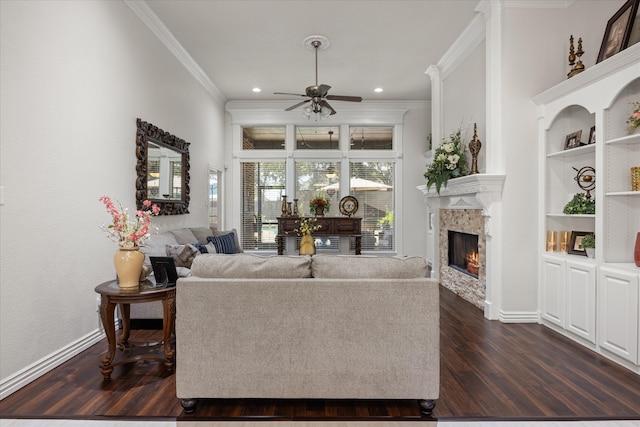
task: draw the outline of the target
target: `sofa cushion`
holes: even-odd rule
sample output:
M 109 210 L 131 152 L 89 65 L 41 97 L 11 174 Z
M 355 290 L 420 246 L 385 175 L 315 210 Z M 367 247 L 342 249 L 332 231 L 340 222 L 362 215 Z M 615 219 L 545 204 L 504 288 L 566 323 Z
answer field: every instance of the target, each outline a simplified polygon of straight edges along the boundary
M 229 233 L 221 236 L 211 236 L 207 238 L 209 242 L 213 243 L 216 249 L 216 253 L 223 254 L 234 254 L 237 252 L 233 233 Z
M 208 242 L 207 237 L 212 236 L 214 235 L 213 230 L 209 227 L 193 227 L 189 229 L 191 230 L 191 231 L 195 237 L 197 242 L 201 244 L 207 244 Z
M 200 255 L 200 251 L 195 246 L 191 245 L 166 245 L 166 256 L 172 257 L 174 261 L 176 267 L 180 267 L 191 268 L 192 263 L 196 256 Z
M 236 253 L 242 253 L 244 252 L 242 247 L 239 241 L 238 234 L 236 229 L 232 229 L 223 231 L 215 230 L 217 229 L 212 229 L 213 236 L 220 236 L 225 235 L 233 232 L 236 250 Z
M 172 233 L 168 232 L 163 232 L 165 233 L 152 234 L 149 240 L 140 248 L 141 252 L 145 254 L 145 259 L 144 264 L 149 266 L 151 265 L 149 257 L 152 256 L 166 256 L 166 245 L 179 245 L 175 237 Z
M 398 279 L 419 278 L 426 277 L 427 269 L 426 259 L 417 256 L 403 257 L 396 256 L 392 257 L 385 257 L 354 255 L 314 255 L 312 262 L 312 273 L 314 278 L 345 279 L 370 278 L 383 279 Z
M 198 242 L 197 238 L 195 236 L 192 231 L 188 228 L 183 228 L 179 229 L 170 231 L 175 237 L 179 245 L 192 244 Z
M 256 279 L 263 278 L 267 279 L 272 278 L 293 279 L 311 277 L 311 256 L 263 256 L 248 254 L 221 255 L 217 254 L 204 254 L 196 258 L 192 265 L 192 275 L 205 278 L 239 278 Z

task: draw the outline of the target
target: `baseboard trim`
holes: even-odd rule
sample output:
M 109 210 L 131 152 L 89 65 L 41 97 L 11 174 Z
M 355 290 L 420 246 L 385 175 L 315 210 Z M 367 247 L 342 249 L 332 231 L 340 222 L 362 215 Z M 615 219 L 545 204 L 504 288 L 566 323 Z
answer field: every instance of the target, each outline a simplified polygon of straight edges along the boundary
M 500 311 L 499 316 L 499 320 L 503 323 L 538 323 L 539 318 L 537 312 L 510 312 Z
M 84 336 L 55 352 L 50 354 L 10 376 L 0 381 L 0 400 L 4 398 L 62 364 L 103 339 L 105 335 L 101 329 L 97 329 L 92 332 Z

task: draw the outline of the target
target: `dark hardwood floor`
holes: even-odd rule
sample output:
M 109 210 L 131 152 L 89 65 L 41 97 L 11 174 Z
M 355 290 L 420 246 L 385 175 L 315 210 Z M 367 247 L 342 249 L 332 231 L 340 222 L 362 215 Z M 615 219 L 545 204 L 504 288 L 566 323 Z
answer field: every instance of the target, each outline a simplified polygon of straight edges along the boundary
M 539 324 L 505 324 L 484 319 L 481 311 L 441 287 L 441 392 L 432 418 L 445 419 L 640 419 L 640 377 Z M 201 401 L 194 416 L 185 416 L 175 394 L 175 376 L 165 372 L 160 364 L 154 362 L 117 366 L 110 381 L 104 381 L 98 367 L 107 343 L 103 341 L 1 401 L 0 418 L 34 418 L 101 419 L 105 417 L 132 419 L 139 417 L 146 419 L 291 420 L 421 420 L 416 401 L 274 400 L 238 399 Z M 133 339 L 159 339 L 160 331 L 133 331 Z

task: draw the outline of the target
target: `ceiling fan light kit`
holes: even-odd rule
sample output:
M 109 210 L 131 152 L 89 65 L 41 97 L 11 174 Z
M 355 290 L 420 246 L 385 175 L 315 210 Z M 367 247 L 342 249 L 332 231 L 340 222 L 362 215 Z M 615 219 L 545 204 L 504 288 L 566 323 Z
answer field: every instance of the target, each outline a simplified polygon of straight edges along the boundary
M 332 95 L 328 95 L 328 90 L 332 87 L 325 84 L 318 84 L 318 50 L 326 49 L 330 44 L 329 39 L 321 35 L 312 35 L 305 38 L 303 41 L 304 46 L 315 51 L 315 85 L 307 87 L 304 94 L 299 94 L 280 92 L 274 92 L 274 94 L 300 96 L 310 98 L 293 105 L 284 111 L 290 111 L 310 102 L 303 110 L 303 114 L 309 118 L 313 115 L 317 121 L 319 117 L 322 120 L 337 113 L 326 100 L 332 100 L 354 102 L 361 102 L 363 98 L 356 96 Z

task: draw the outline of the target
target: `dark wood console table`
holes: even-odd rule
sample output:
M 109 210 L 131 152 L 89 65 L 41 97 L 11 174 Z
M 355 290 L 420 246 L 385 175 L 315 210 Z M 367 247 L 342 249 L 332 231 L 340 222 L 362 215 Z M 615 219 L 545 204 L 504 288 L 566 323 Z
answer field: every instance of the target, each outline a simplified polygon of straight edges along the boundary
M 175 324 L 175 307 L 176 287 L 159 287 L 149 280 L 142 281 L 139 287 L 131 290 L 120 288 L 116 279 L 98 285 L 94 290 L 101 295 L 100 314 L 108 343 L 108 352 L 102 359 L 100 368 L 104 379 L 109 379 L 114 367 L 121 364 L 135 362 L 142 360 L 155 360 L 163 362 L 168 371 L 173 371 L 175 355 L 171 339 Z M 152 353 L 124 358 L 116 363 L 113 363 L 116 353 L 116 347 L 124 351 L 131 351 L 134 346 L 128 342 L 130 331 L 130 304 L 137 303 L 151 302 L 154 301 L 162 301 L 163 307 L 163 340 L 164 358 Z M 114 314 L 116 305 L 119 305 L 122 317 L 123 328 L 118 342 L 116 342 L 116 335 Z M 141 347 L 150 347 L 155 344 L 144 343 Z
M 322 227 L 313 233 L 314 236 L 330 236 L 351 237 L 355 237 L 355 255 L 361 255 L 361 224 L 362 218 L 358 217 L 318 217 L 317 219 L 317 224 Z M 293 230 L 297 228 L 300 217 L 294 216 L 289 216 L 285 217 L 278 217 L 278 230 L 276 238 L 278 249 L 278 255 L 284 254 L 284 242 L 286 237 L 294 237 L 296 234 Z

